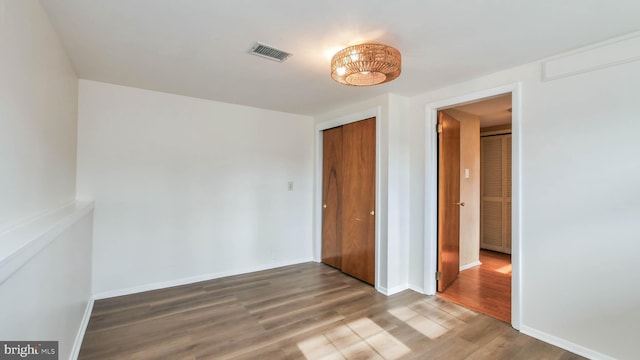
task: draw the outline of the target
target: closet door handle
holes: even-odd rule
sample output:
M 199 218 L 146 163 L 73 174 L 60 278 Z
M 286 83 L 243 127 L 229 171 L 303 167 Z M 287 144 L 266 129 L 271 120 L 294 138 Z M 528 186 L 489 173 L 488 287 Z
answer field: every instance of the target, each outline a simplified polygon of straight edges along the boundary
M 465 202 L 459 202 L 455 203 L 455 205 L 461 206 L 465 206 Z
M 375 211 L 373 210 L 371 210 L 370 212 L 370 216 L 371 214 L 372 216 L 375 215 Z

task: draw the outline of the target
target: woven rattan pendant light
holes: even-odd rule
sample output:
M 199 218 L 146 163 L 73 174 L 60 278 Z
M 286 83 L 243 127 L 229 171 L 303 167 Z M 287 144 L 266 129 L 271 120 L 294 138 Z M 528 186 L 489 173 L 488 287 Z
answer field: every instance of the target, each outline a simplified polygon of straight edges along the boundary
M 395 79 L 401 74 L 401 55 L 399 51 L 391 46 L 374 43 L 366 43 L 348 47 L 337 52 L 333 57 L 331 61 L 331 76 L 337 82 L 345 85 L 356 86 L 370 86 L 385 83 Z

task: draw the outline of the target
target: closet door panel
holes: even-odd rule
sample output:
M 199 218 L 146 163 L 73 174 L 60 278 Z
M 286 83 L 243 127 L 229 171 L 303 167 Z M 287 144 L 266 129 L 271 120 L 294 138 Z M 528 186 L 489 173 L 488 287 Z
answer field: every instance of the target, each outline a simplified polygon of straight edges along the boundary
M 375 147 L 376 132 L 375 118 L 365 120 L 352 123 L 343 126 L 343 178 L 341 195 L 342 205 L 342 262 L 341 266 L 342 271 L 373 285 L 375 281 L 375 167 L 376 160 Z
M 322 218 L 322 262 L 326 264 L 341 269 L 341 258 L 342 247 L 341 238 L 341 197 L 342 177 L 343 145 L 342 127 L 338 127 L 323 131 L 323 165 Z
M 511 177 L 511 135 L 496 135 L 481 138 L 481 248 L 506 253 L 511 253 L 511 191 L 512 186 Z

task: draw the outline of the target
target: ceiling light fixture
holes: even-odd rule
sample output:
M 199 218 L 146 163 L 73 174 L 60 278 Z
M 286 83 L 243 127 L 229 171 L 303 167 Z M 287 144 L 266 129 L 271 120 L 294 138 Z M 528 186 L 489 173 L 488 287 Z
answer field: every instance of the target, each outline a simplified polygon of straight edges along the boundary
M 385 83 L 395 79 L 401 74 L 401 55 L 399 51 L 391 46 L 374 43 L 367 43 L 347 47 L 339 51 L 332 57 L 331 64 L 331 76 L 337 82 L 345 85 L 356 86 L 370 86 Z

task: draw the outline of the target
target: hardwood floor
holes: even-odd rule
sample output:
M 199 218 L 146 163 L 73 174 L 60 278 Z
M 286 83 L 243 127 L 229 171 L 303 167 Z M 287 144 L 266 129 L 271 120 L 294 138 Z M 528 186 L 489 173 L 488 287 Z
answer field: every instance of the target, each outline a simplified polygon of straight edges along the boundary
M 276 269 L 137 294 L 96 301 L 78 359 L 386 359 L 577 359 L 581 357 L 517 332 L 506 323 L 472 311 L 437 297 L 426 296 L 410 291 L 387 297 L 378 293 L 370 286 L 323 264 L 307 263 Z
M 461 271 L 456 281 L 442 293 L 437 293 L 440 297 L 509 323 L 511 323 L 511 255 L 485 250 L 480 250 L 480 261 L 482 265 L 469 269 Z

